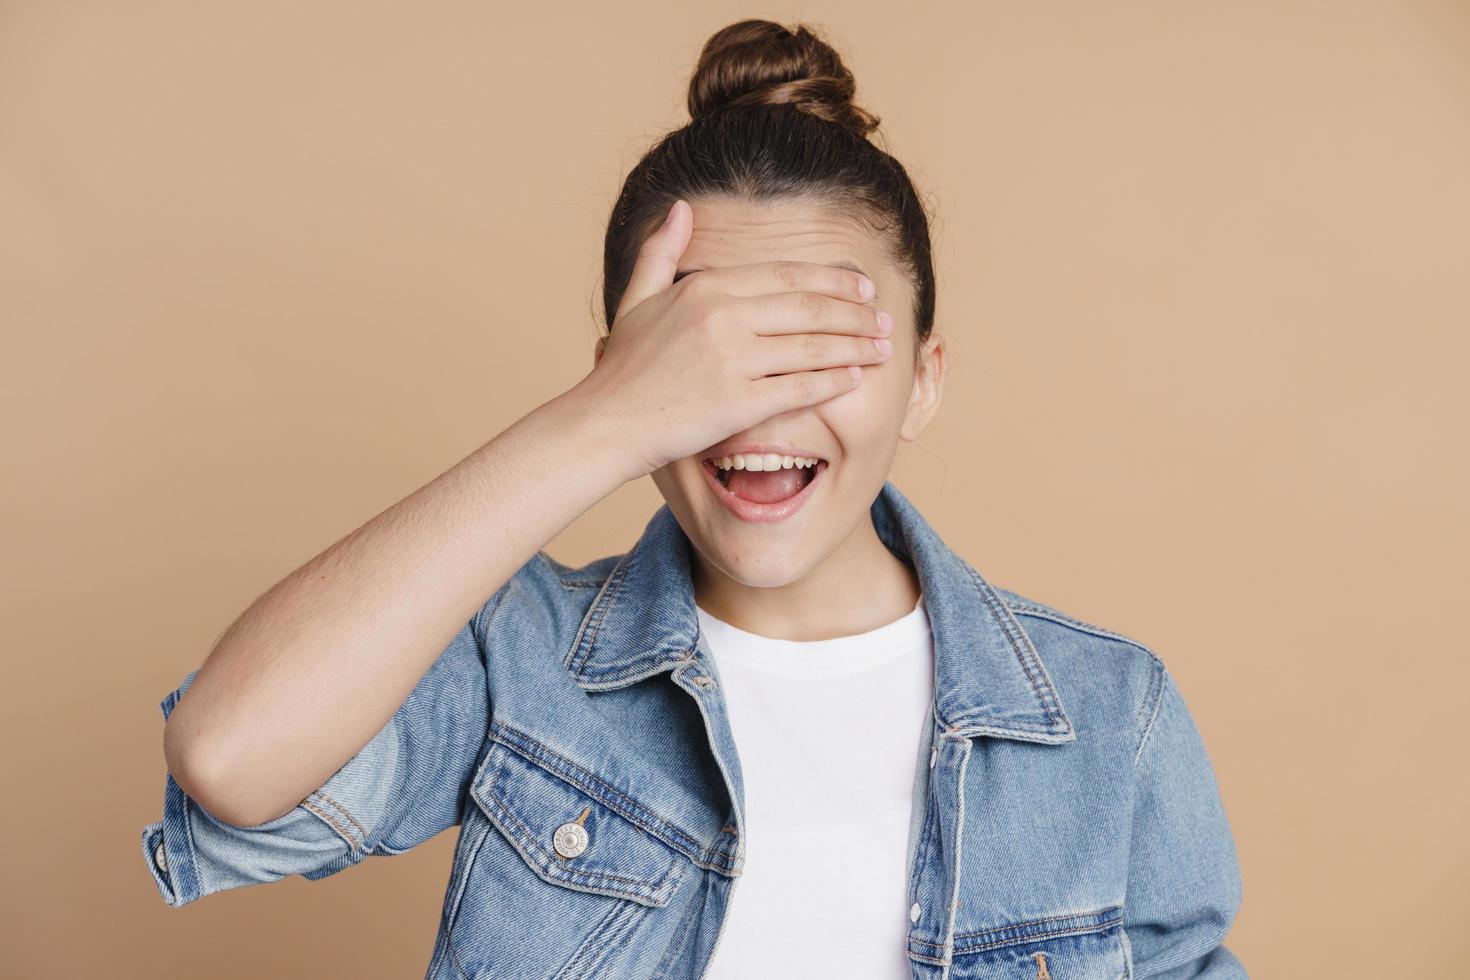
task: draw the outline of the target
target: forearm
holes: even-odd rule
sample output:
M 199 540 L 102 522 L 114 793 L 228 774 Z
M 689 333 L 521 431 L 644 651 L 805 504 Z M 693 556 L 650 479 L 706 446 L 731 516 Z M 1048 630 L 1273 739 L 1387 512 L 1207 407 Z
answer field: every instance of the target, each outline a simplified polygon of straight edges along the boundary
M 185 791 L 226 822 L 252 826 L 288 812 L 357 752 L 382 728 L 460 629 L 517 570 L 575 519 L 630 478 L 629 461 L 591 400 L 575 388 L 533 410 L 444 473 L 329 547 L 258 598 L 223 635 L 168 719 L 163 743 L 169 768 Z

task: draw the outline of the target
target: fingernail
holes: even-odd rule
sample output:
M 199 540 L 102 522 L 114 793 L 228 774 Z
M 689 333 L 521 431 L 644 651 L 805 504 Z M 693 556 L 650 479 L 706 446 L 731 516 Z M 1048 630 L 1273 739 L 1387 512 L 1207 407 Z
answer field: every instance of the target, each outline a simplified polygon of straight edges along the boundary
M 893 318 L 885 311 L 880 310 L 876 315 L 877 325 L 880 332 L 885 334 L 890 333 L 893 329 Z
M 664 221 L 660 227 L 666 226 L 672 218 L 673 212 L 677 205 L 679 200 L 676 200 L 669 210 Z
M 876 292 L 876 286 L 872 280 L 864 276 L 859 278 L 859 292 L 861 297 L 865 300 L 872 299 Z
M 886 338 L 874 338 L 874 343 L 880 354 L 887 355 L 891 353 L 892 347 L 892 342 Z

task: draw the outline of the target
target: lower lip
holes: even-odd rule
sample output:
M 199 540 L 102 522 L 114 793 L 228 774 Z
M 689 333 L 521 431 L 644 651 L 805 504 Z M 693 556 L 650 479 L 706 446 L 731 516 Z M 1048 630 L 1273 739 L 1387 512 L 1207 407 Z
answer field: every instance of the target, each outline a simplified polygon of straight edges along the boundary
M 818 462 L 811 480 L 797 493 L 791 497 L 769 504 L 764 504 L 746 500 L 732 493 L 719 482 L 714 465 L 706 461 L 701 461 L 701 468 L 707 481 L 715 495 L 728 511 L 741 520 L 754 523 L 767 523 L 785 520 L 801 509 L 811 496 L 814 489 L 822 479 L 829 464 L 824 460 Z

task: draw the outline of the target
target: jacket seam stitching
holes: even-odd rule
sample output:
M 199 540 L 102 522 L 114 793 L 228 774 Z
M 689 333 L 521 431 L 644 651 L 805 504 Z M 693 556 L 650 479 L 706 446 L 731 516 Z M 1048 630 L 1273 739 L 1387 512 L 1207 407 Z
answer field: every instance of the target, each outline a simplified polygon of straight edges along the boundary
M 581 589 L 596 589 L 602 586 L 610 573 L 612 565 L 620 555 L 606 555 L 575 567 L 559 561 L 542 550 L 545 557 L 543 562 L 569 591 Z M 587 578 L 600 563 L 605 568 L 597 578 Z
M 983 932 L 956 934 L 952 954 L 957 955 L 984 951 L 1070 935 L 1086 935 L 1103 932 L 1122 923 L 1122 915 L 1116 915 L 1096 924 L 1079 925 L 1074 927 L 1054 929 L 1012 938 L 961 946 L 959 940 L 992 933 L 997 930 L 987 930 Z M 942 957 L 943 944 L 917 938 L 913 938 L 911 942 L 940 952 Z M 1075 918 L 1069 915 L 1030 920 L 1005 928 L 1014 928 L 1048 920 L 1054 918 L 1058 919 Z
M 1132 646 L 1152 655 L 1153 651 L 1149 647 L 1137 640 L 1123 634 L 1079 620 L 1048 608 L 1027 603 L 1017 602 L 1007 600 L 1006 603 L 1015 613 L 1048 620 L 1064 625 L 1101 637 L 1118 641 Z
M 1148 720 L 1140 736 L 1138 745 L 1134 753 L 1133 764 L 1137 768 L 1159 715 L 1166 690 L 1170 680 L 1167 670 L 1158 658 L 1154 658 L 1154 673 L 1151 678 L 1151 682 L 1156 689 L 1148 714 Z
M 1121 917 L 1116 917 L 1095 926 L 1081 926 L 1064 929 L 1059 929 L 1015 939 L 997 941 L 966 946 L 962 949 L 957 946 L 953 952 L 957 955 L 964 953 L 980 952 L 1007 946 L 1073 935 L 1087 935 L 1105 931 L 1121 923 Z
M 1069 616 L 1051 608 L 1027 602 L 1005 600 L 1008 606 L 1018 615 L 1026 615 L 1054 622 L 1085 633 L 1125 644 L 1147 655 L 1152 668 L 1149 681 L 1149 694 L 1145 699 L 1142 711 L 1135 712 L 1135 723 L 1142 727 L 1133 756 L 1133 765 L 1137 765 L 1159 709 L 1162 697 L 1162 676 L 1167 669 L 1161 659 L 1149 646 L 1131 637 Z
M 939 819 L 938 808 L 930 804 L 925 810 L 926 816 L 917 845 L 918 856 L 913 874 L 915 881 L 922 882 L 929 865 L 929 856 L 931 849 L 931 840 L 937 831 L 936 826 Z M 930 792 L 934 791 L 931 785 Z
M 446 934 L 445 942 L 448 954 L 456 969 L 463 980 L 470 980 L 469 976 L 461 962 L 453 945 L 452 938 Z
M 948 903 L 947 918 L 945 929 L 946 948 L 940 975 L 942 979 L 948 977 L 954 956 L 954 931 L 960 900 L 960 887 L 963 868 L 965 817 L 965 776 L 974 746 L 973 740 L 965 739 L 959 743 L 962 751 L 956 778 L 958 802 L 956 809 L 954 839 L 954 854 L 952 863 L 946 866 L 946 870 L 952 875 L 951 892 Z
M 522 844 L 533 852 L 538 865 L 547 869 L 556 868 L 570 880 L 585 880 L 586 884 L 595 885 L 595 879 L 601 879 L 612 883 L 611 887 L 643 896 L 652 900 L 657 898 L 675 865 L 664 869 L 656 881 L 586 868 L 573 868 L 553 858 L 536 838 L 535 834 L 516 816 L 506 799 L 491 787 L 485 791 L 498 805 L 498 809 L 511 821 Z
M 348 846 L 350 853 L 356 853 L 359 849 L 358 843 L 353 839 L 348 831 L 329 814 L 324 810 L 316 805 L 309 799 L 302 801 L 301 806 L 329 825 L 334 832 L 339 835 Z
M 590 655 L 601 626 L 610 612 L 617 599 L 637 549 L 636 545 L 617 565 L 608 577 L 582 624 L 574 641 L 568 666 L 580 675 Z
M 194 888 L 201 896 L 204 892 L 204 885 L 196 857 L 198 853 L 194 835 L 193 822 L 188 811 L 190 806 L 201 806 L 184 792 L 182 787 L 178 787 L 178 791 L 185 801 L 182 815 L 189 856 L 190 871 L 192 875 Z M 170 864 L 170 878 L 176 874 Z M 179 891 L 182 891 L 183 885 L 181 881 Z M 171 775 L 167 778 L 172 779 Z
M 640 680 L 667 670 L 685 658 L 675 657 L 671 659 L 662 659 L 650 666 L 647 662 L 634 662 L 618 671 L 607 671 L 590 675 L 578 672 L 579 676 L 589 678 L 586 683 L 594 688 L 609 685 L 618 685 L 630 679 Z
M 651 980 L 670 980 L 670 972 L 675 964 L 680 963 L 688 946 L 689 939 L 694 932 L 693 925 L 697 920 L 700 909 L 699 904 L 690 902 L 687 910 L 677 925 L 662 959 L 651 976 Z
M 1048 718 L 1054 723 L 1058 720 L 1055 691 L 1033 661 L 1039 658 L 1039 653 L 1033 657 L 1029 642 L 1022 645 L 1012 633 L 1012 627 L 1024 636 L 1024 632 L 1014 618 L 1007 604 L 985 584 L 974 568 L 965 563 L 965 568 L 992 613 L 1001 625 L 1013 652 L 1023 669 L 1037 697 L 1041 702 Z
M 530 735 L 501 721 L 492 725 L 491 739 L 586 793 L 615 814 L 647 832 L 677 852 L 686 856 L 702 867 L 720 866 L 716 870 L 730 870 L 733 863 L 731 856 L 722 851 L 701 846 L 699 840 L 663 815 L 591 774 L 574 762 L 546 747 Z M 494 728 L 513 736 L 513 740 L 495 735 Z M 652 818 L 651 822 L 634 811 L 644 811 Z
M 597 975 L 595 971 L 600 970 L 614 950 L 618 949 L 624 935 L 637 925 L 641 915 L 647 913 L 647 907 L 637 903 L 613 903 L 613 907 L 586 936 L 578 947 L 554 976 L 552 980 L 584 980 Z
M 355 827 L 361 836 L 362 843 L 365 845 L 369 837 L 369 832 L 357 819 L 350 810 L 325 792 L 320 789 L 314 794 L 332 806 Z
M 956 939 L 980 937 L 1000 932 L 1064 920 L 1087 919 L 1106 914 L 1111 917 L 1096 925 L 1088 927 L 1100 931 L 1121 920 L 1121 908 L 1115 904 L 1090 911 L 1077 913 L 1064 913 L 1056 915 L 1033 918 L 1010 924 L 1004 927 L 960 933 L 956 935 Z

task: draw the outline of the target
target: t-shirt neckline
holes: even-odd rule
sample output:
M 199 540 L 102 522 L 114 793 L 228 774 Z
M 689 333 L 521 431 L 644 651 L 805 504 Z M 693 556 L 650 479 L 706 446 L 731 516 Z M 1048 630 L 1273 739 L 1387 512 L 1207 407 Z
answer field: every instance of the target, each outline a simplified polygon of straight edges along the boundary
M 844 673 L 876 665 L 899 656 L 918 646 L 927 646 L 931 636 L 925 599 L 922 593 L 913 609 L 900 618 L 865 632 L 820 640 L 802 641 L 773 638 L 743 630 L 715 617 L 696 604 L 701 630 L 714 639 L 716 659 L 759 669 L 790 674 L 819 674 Z

